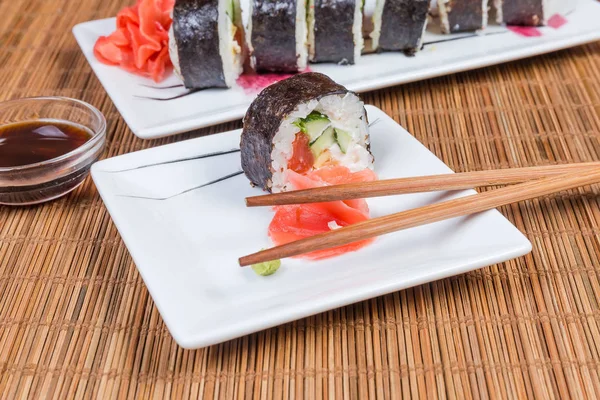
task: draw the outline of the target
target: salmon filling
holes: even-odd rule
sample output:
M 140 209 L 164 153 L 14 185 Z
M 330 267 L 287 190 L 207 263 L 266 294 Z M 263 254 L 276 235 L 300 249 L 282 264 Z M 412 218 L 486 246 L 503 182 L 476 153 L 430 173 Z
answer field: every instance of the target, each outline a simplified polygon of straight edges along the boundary
M 310 141 L 307 135 L 300 132 L 296 134 L 292 150 L 293 151 L 291 159 L 288 162 L 288 169 L 301 174 L 306 173 L 311 170 L 315 162 L 313 154 L 310 148 Z

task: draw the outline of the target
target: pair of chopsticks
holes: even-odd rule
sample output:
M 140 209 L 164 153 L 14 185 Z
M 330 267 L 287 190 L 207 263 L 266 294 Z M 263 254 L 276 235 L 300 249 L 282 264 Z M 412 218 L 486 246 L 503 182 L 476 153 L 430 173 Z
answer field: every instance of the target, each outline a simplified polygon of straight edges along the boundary
M 485 211 L 505 205 L 600 182 L 600 162 L 482 171 L 464 173 L 384 180 L 371 182 L 346 184 L 251 197 L 245 199 L 248 207 L 300 204 L 387 196 L 411 193 L 468 189 L 478 187 L 511 184 L 516 185 L 464 197 L 372 219 L 255 253 L 238 259 L 241 267 L 267 261 L 295 256 L 311 252 L 339 246 L 426 224 Z

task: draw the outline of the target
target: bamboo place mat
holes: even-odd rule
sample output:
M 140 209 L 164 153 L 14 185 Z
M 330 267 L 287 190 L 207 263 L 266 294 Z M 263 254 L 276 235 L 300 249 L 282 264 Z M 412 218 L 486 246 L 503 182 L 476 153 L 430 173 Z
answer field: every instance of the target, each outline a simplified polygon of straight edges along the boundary
M 557 399 L 600 397 L 600 226 L 599 188 L 585 188 L 500 209 L 533 243 L 533 253 L 516 260 L 349 306 L 197 351 L 182 350 L 171 338 L 90 178 L 79 189 L 64 198 L 41 206 L 20 208 L 0 207 L 0 392 L 2 398 L 220 398 L 432 398 L 522 398 Z M 455 171 L 462 171 L 600 160 L 600 42 L 537 58 L 364 94 L 364 100 L 385 110 Z M 142 141 L 132 135 L 81 54 L 70 31 L 76 23 L 115 15 L 126 2 L 111 0 L 74 1 L 0 0 L 0 100 L 39 95 L 60 95 L 78 98 L 97 106 L 108 119 L 108 143 L 105 158 L 167 143 L 241 127 L 239 121 L 164 140 Z

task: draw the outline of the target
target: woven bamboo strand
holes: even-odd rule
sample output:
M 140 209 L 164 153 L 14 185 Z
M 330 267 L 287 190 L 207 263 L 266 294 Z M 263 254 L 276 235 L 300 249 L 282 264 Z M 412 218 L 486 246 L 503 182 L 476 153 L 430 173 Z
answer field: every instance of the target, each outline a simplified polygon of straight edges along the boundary
M 178 348 L 168 333 L 132 261 L 90 180 L 75 192 L 58 201 L 37 207 L 0 209 L 0 398 L 130 398 L 279 398 L 376 398 L 527 398 L 596 398 L 600 396 L 600 308 L 600 212 L 597 187 L 576 190 L 499 209 L 533 242 L 533 252 L 526 257 L 343 308 L 209 348 L 191 351 Z M 600 161 L 600 43 L 593 44 L 518 62 L 363 94 L 364 101 L 382 108 L 456 172 Z M 27 0 L 0 2 L 0 88 L 0 100 L 37 95 L 63 95 L 79 98 L 98 107 L 108 117 L 107 157 L 240 127 L 238 121 L 168 139 L 141 141 L 133 136 L 88 65 L 69 31 L 75 23 L 113 16 L 119 9 L 134 2 L 119 0 L 77 2 Z

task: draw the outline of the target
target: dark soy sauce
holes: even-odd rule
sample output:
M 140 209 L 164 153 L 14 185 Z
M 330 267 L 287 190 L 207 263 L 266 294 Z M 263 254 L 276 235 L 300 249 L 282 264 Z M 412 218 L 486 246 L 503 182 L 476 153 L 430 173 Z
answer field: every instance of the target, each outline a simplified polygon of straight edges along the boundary
M 82 126 L 64 121 L 52 120 L 32 120 L 12 124 L 0 125 L 0 167 L 12 167 L 28 165 L 53 159 L 73 151 L 88 141 L 92 136 L 92 132 Z

